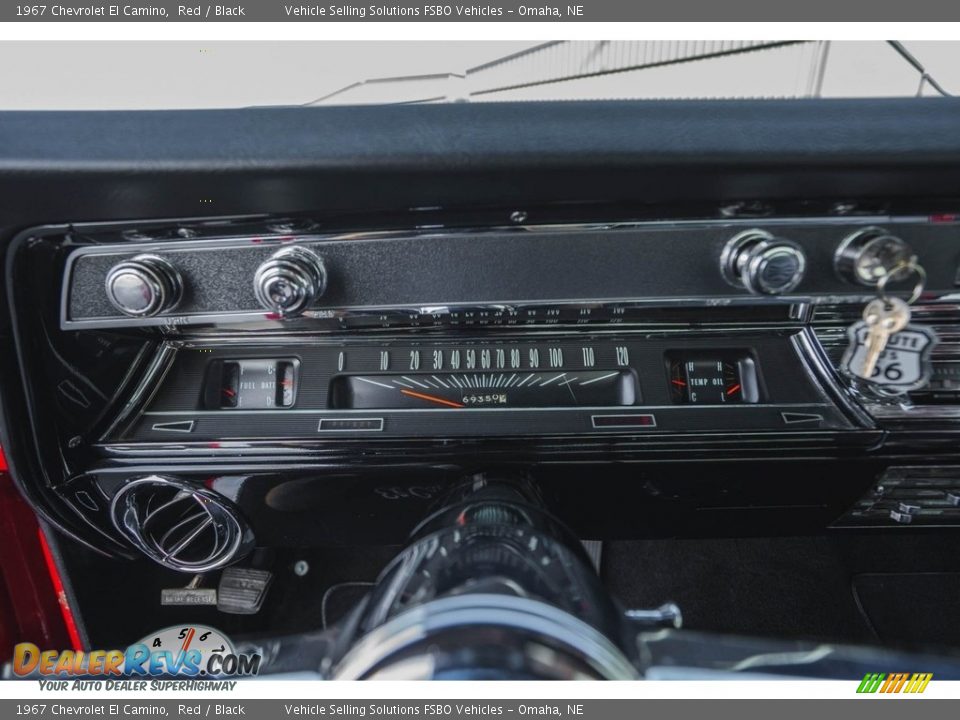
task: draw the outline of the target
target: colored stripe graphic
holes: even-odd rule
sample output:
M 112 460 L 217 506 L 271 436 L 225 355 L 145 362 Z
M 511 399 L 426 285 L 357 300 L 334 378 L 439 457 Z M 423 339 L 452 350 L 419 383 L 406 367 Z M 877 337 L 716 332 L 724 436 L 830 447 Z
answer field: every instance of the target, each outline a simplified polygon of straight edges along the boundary
M 867 673 L 864 677 L 860 685 L 857 690 L 857 693 L 873 693 L 877 692 L 881 682 L 885 679 L 886 675 L 881 673 Z
M 905 693 L 916 694 L 923 693 L 932 678 L 932 673 L 866 673 L 855 692 L 864 694 L 881 693 L 888 694 Z
M 918 673 L 913 676 L 911 683 L 906 692 L 913 693 L 923 693 L 932 678 L 932 673 Z

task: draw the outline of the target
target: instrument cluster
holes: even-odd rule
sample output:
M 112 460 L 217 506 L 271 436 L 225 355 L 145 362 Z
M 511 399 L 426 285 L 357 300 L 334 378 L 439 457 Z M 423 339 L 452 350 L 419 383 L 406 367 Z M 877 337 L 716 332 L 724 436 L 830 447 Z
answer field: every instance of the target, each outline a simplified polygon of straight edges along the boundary
M 956 221 L 911 216 L 617 223 L 610 225 L 552 225 L 503 228 L 327 233 L 309 225 L 301 234 L 171 238 L 160 242 L 108 242 L 83 245 L 67 254 L 59 324 L 65 330 L 157 329 L 163 350 L 133 393 L 139 400 L 99 438 L 102 443 L 245 441 L 270 443 L 282 439 L 566 435 L 847 430 L 871 425 L 832 351 L 824 352 L 823 333 L 812 322 L 826 303 L 857 308 L 869 301 L 880 277 L 893 293 L 910 293 L 910 279 L 896 277 L 899 268 L 925 263 L 923 297 L 951 294 L 957 279 Z
M 103 439 L 108 442 L 274 441 L 331 437 L 469 437 L 753 430 L 848 429 L 854 424 L 821 387 L 814 368 L 805 360 L 799 340 L 801 329 L 690 334 L 682 331 L 595 333 L 576 332 L 495 334 L 469 337 L 389 338 L 317 337 L 196 339 L 184 344 L 170 343 L 169 361 L 142 382 L 155 390 L 132 421 Z
M 20 345 L 24 365 L 44 368 L 31 376 L 38 420 L 68 467 L 56 491 L 98 534 L 118 523 L 108 513 L 117 492 L 145 474 L 154 478 L 141 492 L 177 495 L 180 482 L 207 484 L 239 507 L 265 545 L 325 541 L 371 535 L 393 543 L 445 482 L 495 468 L 550 479 L 556 502 L 571 502 L 580 511 L 594 477 L 607 479 L 583 532 L 615 526 L 629 533 L 637 519 L 628 511 L 614 523 L 605 493 L 639 493 L 652 503 L 645 521 L 669 533 L 685 511 L 724 526 L 746 507 L 798 507 L 797 518 L 823 525 L 854 501 L 885 463 L 875 455 L 894 445 L 916 453 L 902 429 L 925 422 L 926 442 L 954 443 L 935 434 L 958 416 L 955 370 L 960 320 L 955 301 L 958 263 L 957 220 L 925 216 L 699 220 L 602 224 L 320 232 L 319 224 L 279 231 L 224 225 L 170 237 L 132 235 L 121 229 L 45 228 L 20 253 L 17 311 L 28 326 L 52 331 Z M 883 372 L 908 371 L 895 332 L 883 348 L 862 334 L 866 306 L 878 300 L 877 276 L 891 295 L 910 305 L 910 325 L 931 329 L 931 352 L 916 356 L 928 384 L 896 399 L 871 397 L 843 368 L 866 372 L 851 347 L 851 330 Z M 760 459 L 775 462 L 788 482 L 774 484 Z M 846 463 L 851 482 L 830 485 L 836 463 Z M 826 467 L 812 480 L 803 463 Z

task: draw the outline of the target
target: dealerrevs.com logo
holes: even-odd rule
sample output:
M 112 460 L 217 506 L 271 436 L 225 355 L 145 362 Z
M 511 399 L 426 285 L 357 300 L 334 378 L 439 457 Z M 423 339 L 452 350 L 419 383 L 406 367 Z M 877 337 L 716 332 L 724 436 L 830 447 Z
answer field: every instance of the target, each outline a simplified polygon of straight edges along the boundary
M 870 694 L 876 693 L 889 694 L 897 694 L 901 693 L 914 694 L 923 693 L 933 677 L 932 673 L 867 673 L 862 680 L 856 692 Z
M 150 635 L 122 650 L 118 649 L 82 651 L 62 650 L 41 650 L 33 643 L 21 643 L 14 647 L 13 670 L 16 676 L 23 678 L 131 678 L 182 677 L 194 679 L 253 676 L 259 673 L 261 656 L 255 653 L 237 653 L 231 641 L 216 629 L 199 625 L 169 627 Z

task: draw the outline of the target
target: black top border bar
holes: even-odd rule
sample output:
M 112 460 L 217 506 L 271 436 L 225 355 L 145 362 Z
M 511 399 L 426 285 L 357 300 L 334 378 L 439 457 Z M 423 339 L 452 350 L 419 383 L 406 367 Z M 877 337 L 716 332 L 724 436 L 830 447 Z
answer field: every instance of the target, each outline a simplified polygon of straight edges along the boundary
M 135 0 L 131 2 L 92 0 L 41 1 L 4 3 L 0 8 L 0 22 L 405 22 L 684 22 L 693 20 L 704 22 L 941 22 L 960 20 L 960 3 L 945 4 L 940 0 L 916 0 L 906 3 L 889 0 L 808 0 L 803 3 L 771 3 L 766 0 L 674 0 L 670 2 L 627 0 L 536 0 L 526 3 L 515 0 L 498 0 L 447 4 L 412 0 L 390 0 L 369 2 L 338 0 L 319 2 L 312 0 L 231 0 L 221 3 Z

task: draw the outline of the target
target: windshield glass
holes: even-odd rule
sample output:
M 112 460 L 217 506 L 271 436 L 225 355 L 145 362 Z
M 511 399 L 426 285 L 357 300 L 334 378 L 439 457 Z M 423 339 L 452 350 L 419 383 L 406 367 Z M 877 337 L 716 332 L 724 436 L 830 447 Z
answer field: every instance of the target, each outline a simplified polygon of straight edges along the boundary
M 269 106 L 615 99 L 875 97 L 936 96 L 960 92 L 960 42 L 802 41 L 712 41 L 388 42 L 8 42 L 0 44 L 0 64 L 18 71 L 0 73 L 0 109 L 147 109 Z

